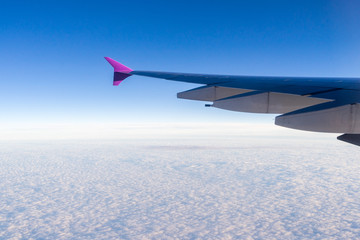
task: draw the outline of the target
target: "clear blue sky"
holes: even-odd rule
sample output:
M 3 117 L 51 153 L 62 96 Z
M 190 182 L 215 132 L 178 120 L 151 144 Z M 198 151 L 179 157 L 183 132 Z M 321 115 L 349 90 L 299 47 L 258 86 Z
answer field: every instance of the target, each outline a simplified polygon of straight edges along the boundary
M 303 0 L 299 1 L 112 1 L 46 1 L 2 1 L 0 12 L 0 76 L 1 82 L 0 95 L 1 123 L 99 122 L 190 122 L 213 121 L 217 122 L 262 121 L 271 122 L 274 116 L 254 115 L 204 108 L 203 103 L 176 99 L 176 93 L 196 86 L 193 85 L 140 77 L 130 77 L 118 87 L 112 87 L 112 68 L 102 57 L 109 56 L 136 70 L 156 70 L 186 72 L 250 75 L 336 76 L 360 77 L 360 5 L 359 1 Z

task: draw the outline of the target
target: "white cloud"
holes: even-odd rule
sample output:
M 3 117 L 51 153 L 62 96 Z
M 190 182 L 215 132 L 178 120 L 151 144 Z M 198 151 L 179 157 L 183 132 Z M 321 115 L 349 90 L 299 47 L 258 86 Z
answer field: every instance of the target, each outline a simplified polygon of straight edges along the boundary
M 72 141 L 41 141 L 11 142 L 0 144 L 0 238 L 91 239 L 170 239 L 174 238 L 187 239 L 231 239 L 302 239 L 321 238 L 344 239 L 360 237 L 360 175 L 359 154 L 355 147 L 334 142 L 324 144 L 320 141 L 302 143 L 280 138 L 272 139 L 253 138 L 254 142 L 245 137 L 235 140 L 226 138 L 222 139 L 161 139 L 154 141 L 144 140 Z
M 293 136 L 320 139 L 326 138 L 330 139 L 335 137 L 335 134 L 312 133 L 278 127 L 273 124 L 249 123 L 110 123 L 104 124 L 92 123 L 76 124 L 72 123 L 70 124 L 29 124 L 21 125 L 15 124 L 7 124 L 0 126 L 0 140 L 49 140 L 88 139 L 128 139 L 149 138 L 153 139 L 174 137 L 172 138 L 189 137 L 194 137 L 198 138 L 205 137 L 239 137 L 243 136 L 282 137 Z

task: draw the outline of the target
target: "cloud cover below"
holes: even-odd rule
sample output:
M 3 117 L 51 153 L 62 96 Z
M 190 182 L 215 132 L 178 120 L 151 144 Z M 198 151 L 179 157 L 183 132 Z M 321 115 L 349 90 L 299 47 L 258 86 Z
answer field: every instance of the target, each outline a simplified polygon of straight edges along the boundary
M 345 144 L 340 147 L 337 143 L 320 140 L 309 142 L 279 139 L 244 138 L 235 139 L 182 139 L 88 141 L 17 141 L 0 144 L 0 238 L 89 239 L 139 239 L 143 238 L 170 239 L 174 238 L 189 239 L 205 238 L 238 239 L 286 239 L 323 238 L 344 239 L 360 237 L 359 158 L 356 148 Z

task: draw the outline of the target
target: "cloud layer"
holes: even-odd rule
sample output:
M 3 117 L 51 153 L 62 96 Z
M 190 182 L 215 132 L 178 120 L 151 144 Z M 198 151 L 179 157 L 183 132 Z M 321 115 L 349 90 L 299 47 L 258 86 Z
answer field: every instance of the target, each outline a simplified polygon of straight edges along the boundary
M 311 238 L 350 239 L 360 238 L 360 173 L 359 154 L 356 147 L 335 142 L 328 143 L 323 141 L 302 143 L 286 139 L 237 138 L 233 139 L 164 140 L 152 141 L 59 141 L 47 142 L 39 141 L 4 143 L 0 147 L 0 239 L 22 238 L 47 239 L 140 239 L 144 238 L 165 239 L 215 239 L 307 239 Z

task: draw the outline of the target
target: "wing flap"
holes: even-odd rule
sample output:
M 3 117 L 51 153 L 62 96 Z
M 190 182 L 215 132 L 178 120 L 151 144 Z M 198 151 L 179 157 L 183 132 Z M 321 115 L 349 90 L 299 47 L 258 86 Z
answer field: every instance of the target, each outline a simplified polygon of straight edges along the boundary
M 177 97 L 183 99 L 195 100 L 206 101 L 216 101 L 216 100 L 240 94 L 250 92 L 251 90 L 235 88 L 231 88 L 214 86 L 203 86 L 205 87 L 201 87 L 193 89 L 188 90 L 177 94 Z
M 250 92 L 214 101 L 213 107 L 219 108 L 227 110 L 243 112 L 260 113 L 267 113 L 280 114 L 289 112 L 326 102 L 330 101 L 329 100 L 289 94 L 269 92 L 255 91 Z
M 359 146 L 360 146 L 360 134 L 344 134 L 342 135 L 337 137 L 338 140 L 346 142 L 352 144 Z

